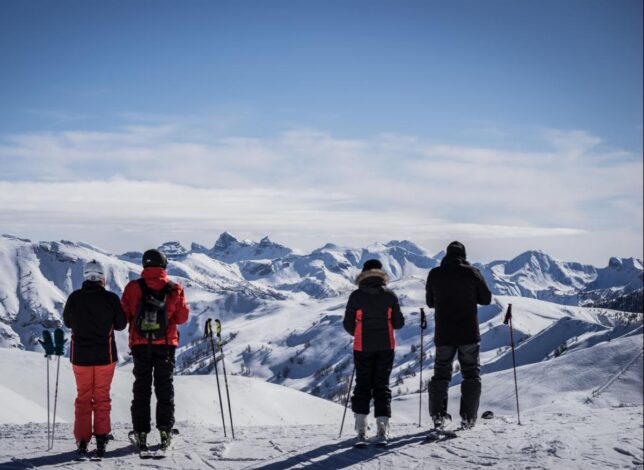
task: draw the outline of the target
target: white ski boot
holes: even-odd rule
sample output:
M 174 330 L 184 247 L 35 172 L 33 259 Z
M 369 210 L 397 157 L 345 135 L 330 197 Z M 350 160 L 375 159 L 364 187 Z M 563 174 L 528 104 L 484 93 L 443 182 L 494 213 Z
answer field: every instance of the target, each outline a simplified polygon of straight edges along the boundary
M 386 447 L 388 443 L 389 435 L 389 417 L 385 416 L 380 416 L 376 418 L 377 435 L 376 440 L 376 445 L 379 447 Z
M 355 439 L 354 447 L 364 448 L 368 445 L 367 436 L 368 423 L 367 422 L 367 415 L 355 413 L 355 429 L 357 433 L 356 440 Z

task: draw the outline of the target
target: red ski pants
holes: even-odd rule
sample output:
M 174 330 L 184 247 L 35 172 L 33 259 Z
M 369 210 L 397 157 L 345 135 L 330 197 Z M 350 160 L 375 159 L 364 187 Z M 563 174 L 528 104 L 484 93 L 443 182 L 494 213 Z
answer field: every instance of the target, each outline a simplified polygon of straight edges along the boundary
M 111 404 L 110 389 L 115 369 L 116 362 L 108 365 L 94 366 L 83 366 L 73 365 L 77 388 L 77 397 L 75 403 L 75 412 L 74 435 L 77 442 L 84 441 L 88 443 L 93 435 L 105 435 L 111 432 L 110 418 Z M 92 415 L 94 425 L 92 430 Z

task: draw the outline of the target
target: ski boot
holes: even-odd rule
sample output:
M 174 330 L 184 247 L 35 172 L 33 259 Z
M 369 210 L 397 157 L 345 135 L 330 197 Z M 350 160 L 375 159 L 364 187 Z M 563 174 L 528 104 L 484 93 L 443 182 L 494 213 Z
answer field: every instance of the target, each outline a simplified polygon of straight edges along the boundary
M 108 435 L 96 435 L 95 437 L 96 445 L 96 449 L 93 455 L 98 459 L 102 459 L 104 456 L 106 451 L 106 447 L 109 439 Z
M 476 423 L 476 418 L 468 418 L 464 416 L 463 416 L 461 421 L 460 428 L 458 429 L 465 430 L 470 429 L 474 427 Z
M 77 447 L 75 459 L 81 461 L 87 460 L 88 456 L 88 443 L 83 440 L 81 440 L 81 441 L 77 443 Z
M 161 429 L 160 432 L 160 450 L 165 451 L 169 449 L 171 447 L 174 434 L 174 430 L 169 430 Z
M 129 440 L 138 452 L 141 458 L 150 458 L 154 456 L 154 452 L 150 451 L 147 445 L 147 432 L 141 432 L 131 431 L 128 435 Z
M 173 428 L 169 429 L 160 429 L 160 446 L 156 453 L 155 458 L 160 459 L 165 457 L 171 450 L 174 443 L 175 438 L 180 432 L 176 429 Z
M 445 416 L 443 415 L 435 415 L 437 416 L 432 416 L 433 426 L 434 424 L 434 430 L 443 430 L 445 426 Z
M 451 416 L 448 414 L 441 415 L 432 416 L 432 420 L 435 427 L 429 431 L 426 437 L 425 441 L 428 442 L 437 442 L 435 441 L 450 439 L 456 437 L 455 433 L 451 431 L 447 431 L 445 428 L 446 424 L 446 420 L 451 421 Z
M 138 432 L 140 433 L 135 433 L 135 439 L 137 443 L 138 449 L 141 451 L 148 451 L 147 440 L 147 433 L 143 432 Z
M 386 447 L 388 443 L 389 435 L 389 417 L 385 416 L 380 416 L 376 418 L 377 437 L 376 435 L 376 445 L 379 447 Z
M 363 448 L 368 445 L 367 436 L 367 431 L 368 427 L 367 422 L 367 414 L 361 414 L 355 413 L 355 429 L 357 433 L 357 436 L 355 440 L 354 447 Z

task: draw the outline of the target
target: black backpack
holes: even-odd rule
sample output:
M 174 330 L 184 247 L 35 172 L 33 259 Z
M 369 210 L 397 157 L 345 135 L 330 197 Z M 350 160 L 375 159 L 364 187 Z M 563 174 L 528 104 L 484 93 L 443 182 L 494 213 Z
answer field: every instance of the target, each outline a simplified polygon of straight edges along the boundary
M 136 329 L 139 334 L 150 342 L 165 337 L 168 324 L 168 318 L 166 301 L 169 294 L 174 286 L 174 282 L 168 281 L 159 292 L 148 287 L 143 279 L 138 279 L 137 281 L 141 289 L 142 294 L 136 312 L 134 319 L 134 324 Z

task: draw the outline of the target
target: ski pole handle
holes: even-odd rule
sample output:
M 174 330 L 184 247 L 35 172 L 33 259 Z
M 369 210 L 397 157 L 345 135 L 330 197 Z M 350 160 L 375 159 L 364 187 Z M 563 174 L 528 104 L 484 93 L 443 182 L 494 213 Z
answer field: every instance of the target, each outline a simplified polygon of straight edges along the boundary
M 216 334 L 220 340 L 221 338 L 221 323 L 219 319 L 217 319 L 215 320 L 216 326 Z
M 212 327 L 211 322 L 212 324 L 212 320 L 210 317 L 206 322 L 204 332 L 204 337 L 206 337 L 210 335 L 212 335 Z
M 422 330 L 426 329 L 427 325 L 426 315 L 424 310 L 425 309 L 421 307 L 420 312 L 421 316 L 420 323 L 420 327 Z
M 64 355 L 65 344 L 67 340 L 64 336 L 64 332 L 61 328 L 57 328 L 54 332 L 54 351 L 55 355 L 60 356 Z
M 511 325 L 512 315 L 512 305 L 511 302 L 508 306 L 505 317 L 503 323 L 506 324 L 510 323 Z

